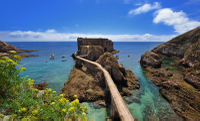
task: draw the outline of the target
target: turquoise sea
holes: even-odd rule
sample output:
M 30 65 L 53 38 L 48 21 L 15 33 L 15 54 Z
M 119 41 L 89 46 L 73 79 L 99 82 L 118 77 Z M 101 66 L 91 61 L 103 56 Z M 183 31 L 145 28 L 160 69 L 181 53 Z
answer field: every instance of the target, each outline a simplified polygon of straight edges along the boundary
M 140 66 L 138 62 L 141 56 L 145 51 L 150 50 L 157 46 L 161 42 L 114 42 L 114 49 L 119 50 L 121 52 L 115 55 L 119 55 L 119 62 L 127 69 L 132 70 L 139 81 L 141 86 L 139 90 L 132 90 L 134 95 L 127 97 L 124 99 L 131 113 L 135 118 L 143 120 L 147 120 L 148 118 L 155 119 L 166 119 L 170 120 L 173 118 L 180 118 L 173 110 L 168 102 L 167 102 L 160 96 L 158 87 L 153 84 L 145 75 L 143 71 L 144 71 Z M 77 42 L 8 42 L 11 44 L 22 49 L 37 50 L 41 52 L 33 52 L 28 54 L 35 54 L 39 56 L 37 57 L 23 58 L 21 63 L 23 64 L 22 66 L 26 67 L 27 71 L 22 74 L 22 76 L 28 75 L 35 80 L 35 83 L 39 83 L 48 82 L 49 84 L 48 88 L 52 88 L 52 90 L 56 90 L 59 94 L 64 86 L 64 82 L 66 82 L 74 64 L 74 60 L 70 56 L 72 53 L 77 51 Z M 89 107 L 88 113 L 87 115 L 89 119 L 95 119 L 95 121 L 104 121 L 106 117 L 111 114 L 111 108 L 105 108 L 100 106 L 96 106 L 91 102 L 85 102 L 81 104 Z M 63 62 L 61 60 L 61 56 L 64 54 L 67 61 Z M 56 55 L 54 60 L 50 60 L 49 57 L 52 54 Z M 130 57 L 127 56 L 130 55 Z

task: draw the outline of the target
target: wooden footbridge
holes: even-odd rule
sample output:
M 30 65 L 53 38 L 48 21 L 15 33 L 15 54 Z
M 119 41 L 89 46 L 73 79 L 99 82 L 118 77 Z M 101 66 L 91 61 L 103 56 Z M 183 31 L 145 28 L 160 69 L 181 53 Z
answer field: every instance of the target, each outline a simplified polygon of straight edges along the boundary
M 75 58 L 81 60 L 83 62 L 89 63 L 96 66 L 97 67 L 103 71 L 105 78 L 107 87 L 109 88 L 111 96 L 112 113 L 112 117 L 120 119 L 122 121 L 134 121 L 134 119 L 131 114 L 126 105 L 125 104 L 125 103 L 119 92 L 110 75 L 107 70 L 102 67 L 99 63 L 83 58 L 83 56 L 75 56 Z

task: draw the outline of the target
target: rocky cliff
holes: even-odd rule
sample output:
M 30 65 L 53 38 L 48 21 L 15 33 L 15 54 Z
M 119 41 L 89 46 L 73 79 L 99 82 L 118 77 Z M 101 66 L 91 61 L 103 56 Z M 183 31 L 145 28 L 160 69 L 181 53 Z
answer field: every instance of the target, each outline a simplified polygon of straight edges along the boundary
M 200 62 L 200 27 L 197 28 L 192 30 L 186 33 L 174 38 L 171 40 L 165 43 L 159 45 L 152 50 L 152 51 L 161 55 L 164 56 L 164 55 L 168 57 L 179 57 L 177 58 L 181 59 L 180 64 L 182 64 L 187 67 L 190 66 L 190 67 L 199 66 Z
M 174 38 L 166 43 L 161 44 L 154 48 L 151 52 L 147 52 L 141 56 L 140 65 L 145 68 L 146 75 L 152 82 L 158 86 L 161 94 L 171 105 L 175 112 L 185 120 L 200 120 L 200 63 L 200 27 L 197 28 L 179 36 Z M 175 62 L 168 64 L 163 61 L 165 59 L 169 59 Z

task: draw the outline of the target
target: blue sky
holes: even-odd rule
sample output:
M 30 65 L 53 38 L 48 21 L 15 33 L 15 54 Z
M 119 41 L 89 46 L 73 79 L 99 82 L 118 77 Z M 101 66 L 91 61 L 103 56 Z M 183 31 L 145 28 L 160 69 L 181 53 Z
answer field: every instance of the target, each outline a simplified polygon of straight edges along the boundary
M 167 41 L 178 35 L 200 26 L 200 0 L 129 0 L 56 0 L 0 0 L 0 40 L 7 41 L 76 41 L 76 37 L 103 37 L 108 38 L 114 41 Z

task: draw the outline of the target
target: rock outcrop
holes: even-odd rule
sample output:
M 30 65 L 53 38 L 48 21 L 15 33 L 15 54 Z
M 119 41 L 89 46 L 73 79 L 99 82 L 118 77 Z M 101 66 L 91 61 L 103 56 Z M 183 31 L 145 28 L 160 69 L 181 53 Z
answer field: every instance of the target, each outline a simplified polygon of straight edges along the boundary
M 186 72 L 184 76 L 184 80 L 188 83 L 192 85 L 194 87 L 200 90 L 200 76 L 196 76 L 188 72 Z
M 181 59 L 180 64 L 182 64 L 186 66 L 193 66 L 198 65 L 199 67 L 200 61 L 200 27 L 197 28 L 192 30 L 186 33 L 174 38 L 171 40 L 165 43 L 159 45 L 152 50 L 154 52 L 163 56 L 172 57 L 179 57 L 177 58 Z
M 22 50 L 18 48 L 16 48 L 16 47 L 12 45 L 7 43 L 0 40 L 0 55 L 5 56 L 9 56 L 10 55 L 10 51 L 13 50 L 14 50 L 18 53 L 27 52 L 39 52 L 36 50 Z M 34 55 L 23 54 L 19 56 L 23 57 L 36 57 L 39 55 L 35 55 Z
M 162 60 L 161 60 L 159 55 L 155 53 L 150 51 L 146 51 L 141 57 L 140 63 L 142 67 L 147 68 L 145 67 L 152 66 L 154 68 L 160 68 L 162 63 Z
M 0 40 L 0 52 L 3 52 L 8 53 L 12 50 L 14 50 L 18 53 L 27 52 L 37 52 L 39 51 L 33 50 L 22 50 L 18 48 L 16 48 L 16 47 L 12 45 L 7 43 Z
M 76 94 L 81 102 L 86 101 L 100 101 L 102 103 L 106 102 L 106 106 L 110 104 L 110 94 L 109 89 L 106 89 L 106 85 L 104 75 L 102 71 L 93 65 L 85 62 L 85 66 L 82 66 L 82 62 L 78 60 L 71 73 L 68 81 L 66 81 L 65 85 L 62 91 L 69 100 L 73 100 L 74 98 L 73 96 Z M 129 91 L 132 89 L 137 89 L 141 86 L 140 85 L 138 81 L 132 72 L 133 71 L 127 70 L 120 64 L 118 62 L 112 54 L 108 52 L 107 52 L 102 55 L 99 58 L 96 62 L 100 63 L 111 75 L 111 76 L 119 91 L 122 96 L 128 96 L 133 94 Z
M 80 54 L 78 55 L 87 55 L 84 57 L 90 60 L 95 61 L 104 53 L 104 49 L 100 46 L 94 45 L 85 45 L 87 46 L 82 46 L 80 52 L 79 51 Z
M 105 100 L 105 92 L 106 94 L 105 86 L 105 82 L 103 81 L 96 80 L 94 77 L 86 73 L 87 69 L 86 67 L 82 67 L 78 69 L 74 66 L 74 67 L 71 72 L 69 78 L 69 80 L 65 82 L 64 86 L 62 90 L 62 93 L 66 95 L 64 96 L 70 100 L 72 100 L 74 99 L 74 95 L 77 95 L 78 99 L 81 101 L 79 102 L 88 101 Z
M 145 64 L 145 66 L 141 65 L 143 67 L 147 70 L 145 71 L 146 75 L 153 83 L 157 85 L 162 96 L 169 102 L 176 113 L 185 120 L 200 120 L 200 77 L 200 40 L 200 27 L 197 28 L 179 36 L 174 38 L 167 42 L 159 45 L 152 50 L 152 52 L 156 53 L 162 58 L 172 59 L 175 62 L 163 62 L 169 66 L 167 67 L 161 64 L 160 68 L 156 68 L 151 64 Z M 150 58 L 146 53 L 142 57 L 140 62 L 144 62 L 144 58 Z M 177 67 L 175 69 L 167 68 L 171 66 Z
M 103 66 L 110 74 L 115 84 L 116 83 L 118 85 L 123 85 L 124 91 L 126 86 L 129 89 L 135 89 L 135 88 L 139 89 L 140 85 L 138 81 L 132 72 L 133 71 L 127 70 L 122 66 L 122 65 L 118 63 L 117 59 L 110 53 L 109 52 L 105 52 L 96 62 L 97 62 Z M 123 90 L 118 88 L 120 92 L 120 90 Z

